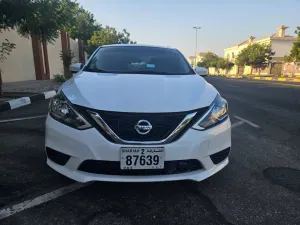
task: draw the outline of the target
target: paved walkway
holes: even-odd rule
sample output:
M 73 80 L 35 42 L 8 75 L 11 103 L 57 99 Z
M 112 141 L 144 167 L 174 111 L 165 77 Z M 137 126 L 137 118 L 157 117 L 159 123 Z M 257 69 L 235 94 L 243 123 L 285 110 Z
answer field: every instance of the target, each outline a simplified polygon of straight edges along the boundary
M 38 93 L 45 92 L 53 90 L 58 90 L 61 84 L 57 83 L 52 80 L 29 80 L 31 81 L 12 82 L 3 84 L 3 92 L 17 92 Z

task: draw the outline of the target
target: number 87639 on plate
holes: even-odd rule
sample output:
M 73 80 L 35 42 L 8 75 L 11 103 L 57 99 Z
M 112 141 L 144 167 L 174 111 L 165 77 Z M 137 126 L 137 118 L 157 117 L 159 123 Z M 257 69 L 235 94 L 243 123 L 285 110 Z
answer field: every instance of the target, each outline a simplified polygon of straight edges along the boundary
M 164 164 L 165 156 L 164 148 L 159 147 L 155 147 L 153 148 L 121 148 L 120 151 L 120 158 L 121 158 L 120 162 L 121 169 L 125 170 L 144 169 L 162 169 L 164 168 Z

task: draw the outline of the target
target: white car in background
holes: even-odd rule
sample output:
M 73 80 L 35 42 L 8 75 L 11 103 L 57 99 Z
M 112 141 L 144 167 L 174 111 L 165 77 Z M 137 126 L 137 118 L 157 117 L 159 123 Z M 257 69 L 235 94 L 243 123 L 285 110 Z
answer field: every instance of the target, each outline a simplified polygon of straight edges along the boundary
M 85 65 L 75 64 L 70 67 L 73 72 L 77 72 L 72 79 L 63 84 L 55 97 L 51 100 L 46 125 L 46 136 L 45 147 L 48 165 L 58 172 L 79 182 L 98 181 L 140 182 L 183 180 L 189 180 L 200 181 L 209 177 L 221 170 L 227 165 L 231 146 L 231 123 L 228 114 L 228 106 L 226 100 L 222 98 L 216 89 L 199 75 L 195 71 L 177 49 L 163 47 L 140 45 L 119 45 L 100 46 L 93 54 Z

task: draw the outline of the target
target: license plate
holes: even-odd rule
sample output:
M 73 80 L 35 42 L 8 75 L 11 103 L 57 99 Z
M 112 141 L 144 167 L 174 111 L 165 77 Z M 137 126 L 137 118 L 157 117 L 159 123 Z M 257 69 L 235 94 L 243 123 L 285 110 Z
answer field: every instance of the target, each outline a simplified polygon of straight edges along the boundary
M 164 161 L 165 155 L 164 148 L 160 147 L 157 148 L 121 148 L 120 153 L 121 163 L 120 163 L 122 171 L 123 170 L 145 169 L 163 169 L 164 167 Z

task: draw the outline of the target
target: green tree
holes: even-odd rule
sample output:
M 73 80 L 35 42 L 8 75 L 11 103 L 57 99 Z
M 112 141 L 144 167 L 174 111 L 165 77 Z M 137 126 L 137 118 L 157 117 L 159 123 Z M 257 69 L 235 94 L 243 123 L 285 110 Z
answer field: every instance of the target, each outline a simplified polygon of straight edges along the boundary
M 203 62 L 209 67 L 218 68 L 218 64 L 219 56 L 218 57 L 215 53 L 209 52 L 204 56 Z
M 233 68 L 234 64 L 235 63 L 233 63 L 228 60 L 227 59 L 226 65 L 224 69 L 226 70 L 226 73 L 228 73 L 228 71 L 229 71 Z
M 252 68 L 254 68 L 259 69 L 259 75 L 262 68 L 265 68 L 272 58 L 272 56 L 276 53 L 274 52 L 273 52 L 270 45 L 268 44 L 263 44 L 255 43 L 250 45 L 244 49 L 240 52 L 236 59 L 236 64 L 240 66 L 251 66 L 251 75 L 252 73 Z
M 202 62 L 198 62 L 197 66 L 198 65 L 202 65 L 202 66 L 207 68 L 212 67 L 216 68 L 217 66 L 217 62 L 219 57 L 214 53 L 210 52 L 206 53 L 208 54 L 205 54 L 202 60 Z
M 61 51 L 60 53 L 60 57 L 63 63 L 64 69 L 64 74 L 65 80 L 67 80 L 71 78 L 72 77 L 72 73 L 69 70 L 70 65 L 73 63 L 74 57 L 74 53 L 70 50 L 64 50 L 66 51 Z
M 212 52 L 207 52 L 209 53 L 205 54 L 202 60 L 202 61 L 197 63 L 197 66 L 202 67 L 203 67 L 207 68 L 212 67 L 216 70 L 217 70 L 218 75 L 219 74 L 220 62 L 219 63 L 220 58 L 219 56 Z
M 125 29 L 123 29 L 122 32 L 120 32 L 118 33 L 119 43 L 126 44 L 136 44 L 136 41 L 132 41 L 130 38 L 130 33 Z
M 15 48 L 15 44 L 11 43 L 10 43 L 8 39 L 4 39 L 6 40 L 0 45 L 0 65 L 1 65 L 2 62 L 6 59 L 7 59 L 7 56 L 10 55 L 11 51 Z M 0 96 L 1 97 L 3 97 L 2 82 L 2 71 L 0 66 Z
M 95 19 L 93 14 L 86 10 L 82 7 L 80 7 L 77 5 L 73 6 L 77 9 L 77 12 L 73 15 L 75 16 L 72 27 L 68 30 L 70 33 L 70 37 L 74 39 L 78 39 L 83 40 L 84 45 L 87 46 L 88 42 L 88 41 L 92 36 L 95 31 L 99 31 L 102 29 L 101 24 L 98 23 Z
M 88 54 L 92 54 L 99 46 L 111 44 L 135 44 L 136 42 L 131 41 L 130 38 L 130 34 L 125 28 L 122 32 L 118 32 L 115 28 L 107 26 L 99 31 L 95 31 L 92 36 L 88 42 Z
M 74 23 L 76 8 L 77 3 L 71 0 L 1 0 L 0 3 L 1 14 L 0 15 L 0 30 L 12 29 L 16 29 L 22 36 L 29 37 L 34 35 L 43 43 L 44 53 L 46 55 L 47 46 L 47 42 L 52 43 L 59 36 L 60 30 L 66 30 L 70 28 Z M 3 42 L 0 46 L 7 46 L 7 42 Z
M 225 69 L 226 67 L 226 65 L 227 61 L 223 58 L 219 57 L 221 58 L 218 58 L 217 63 L 217 67 L 221 69 Z
M 197 65 L 199 67 L 203 67 L 208 68 L 208 66 L 204 63 L 206 62 L 200 61 L 202 62 L 198 62 Z M 193 68 L 193 63 L 191 63 L 191 64 Z
M 300 26 L 297 26 L 297 30 L 296 28 L 295 32 L 298 36 L 297 41 L 294 43 L 290 52 L 290 55 L 284 57 L 284 61 L 289 62 L 300 62 Z
M 1 0 L 0 3 L 1 14 L 0 15 L 0 29 L 7 29 L 12 28 L 19 24 L 26 19 L 26 17 L 27 13 L 31 11 L 31 7 L 32 1 L 30 0 L 25 0 L 21 1 L 17 0 Z
M 237 56 L 235 60 L 235 64 L 238 66 L 242 66 L 249 65 L 249 48 L 246 48 L 242 49 L 240 53 Z
M 70 28 L 74 23 L 75 3 L 69 0 L 36 0 L 31 2 L 29 8 L 26 13 L 24 18 L 16 24 L 18 29 L 19 33 L 26 37 L 28 37 L 32 35 L 36 35 L 42 42 L 46 42 L 53 43 L 59 36 L 61 30 L 66 30 Z
M 230 62 L 228 59 L 220 57 L 219 59 L 218 57 L 217 66 L 217 67 L 226 71 L 227 74 L 229 70 L 231 70 L 234 65 L 234 63 Z

